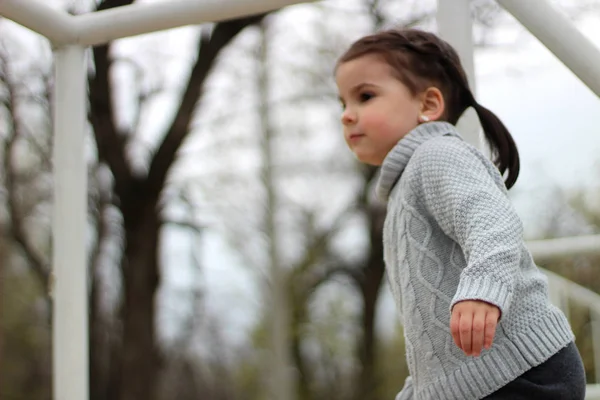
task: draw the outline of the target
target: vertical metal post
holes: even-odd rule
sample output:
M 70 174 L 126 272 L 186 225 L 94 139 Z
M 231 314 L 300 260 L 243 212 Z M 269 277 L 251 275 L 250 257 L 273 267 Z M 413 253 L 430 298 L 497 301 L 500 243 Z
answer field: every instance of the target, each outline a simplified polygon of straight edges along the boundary
M 559 293 L 560 298 L 559 299 L 560 303 L 559 304 L 559 308 L 560 308 L 567 319 L 570 320 L 570 308 L 569 293 L 567 292 L 560 291 Z
M 470 7 L 470 0 L 437 0 L 437 17 L 438 31 L 441 37 L 454 47 L 458 54 L 467 75 L 472 92 L 476 95 L 476 86 L 474 60 L 473 29 Z M 477 115 L 474 110 L 468 109 L 458 123 L 457 127 L 466 141 L 481 149 L 480 126 Z
M 87 206 L 87 169 L 84 147 L 84 134 L 86 123 L 86 76 L 85 47 L 68 45 L 55 50 L 54 136 L 53 152 L 54 184 L 53 235 L 53 395 L 55 400 L 87 400 L 89 395 L 88 382 L 88 306 L 87 281 L 86 244 Z
M 592 344 L 594 360 L 595 382 L 597 385 L 600 384 L 600 313 L 594 310 L 590 310 L 591 324 Z

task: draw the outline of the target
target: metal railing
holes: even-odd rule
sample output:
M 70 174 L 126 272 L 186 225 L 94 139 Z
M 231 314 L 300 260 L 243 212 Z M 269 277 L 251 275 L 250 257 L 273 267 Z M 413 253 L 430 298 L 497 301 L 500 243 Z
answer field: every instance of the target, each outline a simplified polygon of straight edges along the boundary
M 600 400 L 600 384 L 597 384 L 593 385 L 588 385 L 587 387 L 586 400 Z
M 496 0 L 553 53 L 585 84 L 597 95 L 600 96 L 600 71 L 597 67 L 600 63 L 600 51 L 589 39 L 585 37 L 565 15 L 558 11 L 548 0 Z M 590 311 L 596 385 L 588 385 L 586 400 L 600 400 L 600 295 L 546 270 L 551 288 L 551 294 L 556 304 L 568 314 L 568 303 L 570 299 L 589 308 Z M 600 235 L 529 242 L 529 247 L 536 261 L 579 255 L 600 255 Z
M 589 309 L 591 322 L 592 347 L 594 364 L 595 378 L 595 383 L 600 385 L 600 295 L 559 275 L 549 271 L 542 269 L 544 273 L 548 276 L 550 295 L 552 300 L 555 305 L 562 309 L 565 314 L 569 317 L 569 303 L 572 301 Z
M 587 308 L 590 312 L 593 358 L 594 362 L 595 380 L 596 385 L 590 385 L 586 399 L 600 399 L 600 295 L 555 273 L 542 269 L 548 277 L 550 295 L 554 304 L 561 308 L 565 314 L 569 317 L 569 303 L 572 301 Z M 527 244 L 532 255 L 538 263 L 581 255 L 600 255 L 600 235 L 586 236 L 530 241 Z

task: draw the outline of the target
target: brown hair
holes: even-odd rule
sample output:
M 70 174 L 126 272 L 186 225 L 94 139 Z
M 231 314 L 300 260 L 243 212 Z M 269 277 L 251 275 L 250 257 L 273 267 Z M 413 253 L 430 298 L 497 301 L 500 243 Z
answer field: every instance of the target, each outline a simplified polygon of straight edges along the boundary
M 412 94 L 416 95 L 432 85 L 438 87 L 443 94 L 446 107 L 443 119 L 454 125 L 468 107 L 473 107 L 478 116 L 493 155 L 495 164 L 503 175 L 508 170 L 505 184 L 509 190 L 517 180 L 520 165 L 517 147 L 508 130 L 496 115 L 486 108 L 477 103 L 470 89 L 467 77 L 457 53 L 448 43 L 431 33 L 416 29 L 403 29 L 399 30 L 387 30 L 367 36 L 355 42 L 338 60 L 338 65 L 371 54 L 378 54 L 392 67 L 398 79 L 408 87 Z

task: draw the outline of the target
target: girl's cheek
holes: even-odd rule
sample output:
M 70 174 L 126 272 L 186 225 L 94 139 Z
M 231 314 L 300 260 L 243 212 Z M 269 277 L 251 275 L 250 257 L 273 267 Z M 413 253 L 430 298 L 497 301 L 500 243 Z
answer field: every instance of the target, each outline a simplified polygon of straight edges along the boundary
M 362 119 L 363 124 L 371 129 L 382 133 L 388 130 L 389 125 L 389 121 L 383 115 L 379 113 L 372 113 Z

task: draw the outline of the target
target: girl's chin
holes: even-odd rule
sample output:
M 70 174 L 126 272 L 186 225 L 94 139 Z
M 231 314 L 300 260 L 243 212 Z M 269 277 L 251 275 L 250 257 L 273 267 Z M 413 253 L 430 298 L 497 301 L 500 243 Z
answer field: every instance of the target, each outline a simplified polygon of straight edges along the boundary
M 375 157 L 374 155 L 370 154 L 363 154 L 355 152 L 356 153 L 354 153 L 357 159 L 362 163 L 373 166 L 381 166 L 382 162 L 379 157 Z

